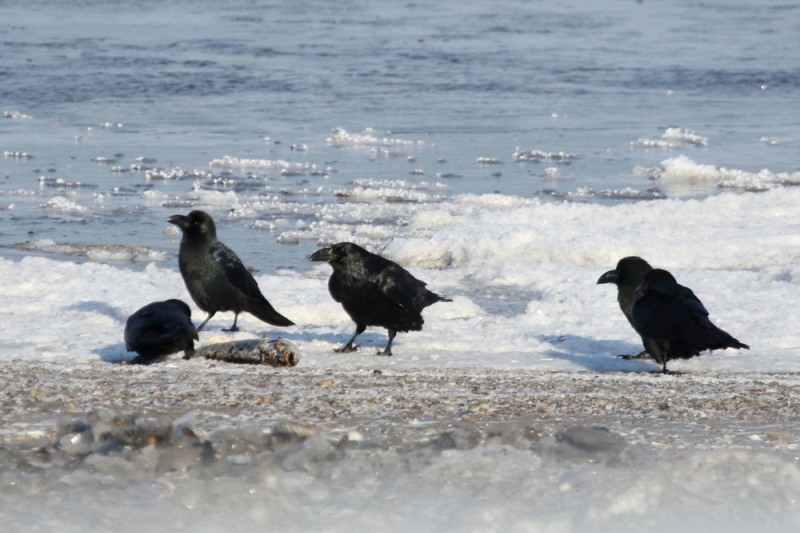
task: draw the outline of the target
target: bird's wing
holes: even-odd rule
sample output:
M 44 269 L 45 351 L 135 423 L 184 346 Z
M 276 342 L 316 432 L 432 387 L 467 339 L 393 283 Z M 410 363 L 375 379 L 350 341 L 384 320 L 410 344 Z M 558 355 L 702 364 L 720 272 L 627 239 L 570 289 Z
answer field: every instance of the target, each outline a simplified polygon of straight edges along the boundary
M 167 321 L 151 325 L 146 334 L 142 335 L 141 340 L 153 344 L 165 342 L 168 342 L 187 333 L 187 328 L 183 322 L 175 321 Z
M 708 320 L 709 313 L 702 303 L 690 289 L 686 287 L 681 287 L 682 291 L 681 300 L 698 320 L 702 323 L 707 322 Z
M 209 254 L 215 264 L 222 269 L 227 280 L 247 296 L 257 296 L 260 292 L 257 283 L 250 272 L 246 269 L 241 261 L 238 257 L 232 250 L 222 243 L 218 242 L 209 249 Z
M 668 296 L 676 301 L 675 306 L 678 307 L 678 302 L 683 309 L 681 309 L 679 315 L 684 324 L 692 321 L 706 329 L 715 328 L 709 319 L 709 313 L 697 296 L 689 288 L 673 282 L 664 282 L 651 285 L 651 289 L 661 294 Z M 678 313 L 677 309 L 673 309 L 671 313 Z
M 642 335 L 654 337 L 668 336 L 675 332 L 680 330 L 688 323 L 693 322 L 693 314 L 681 299 L 669 294 L 656 290 L 651 289 L 636 302 L 633 308 L 633 321 L 635 329 Z
M 692 290 L 677 283 L 664 281 L 657 283 L 651 285 L 651 290 L 661 294 L 681 301 L 697 318 L 709 316 L 708 312 L 702 303 L 695 295 Z
M 131 345 L 129 341 L 134 340 L 136 345 L 153 345 L 166 343 L 183 337 L 187 334 L 191 334 L 193 338 L 198 339 L 193 327 L 181 316 L 158 311 L 139 314 L 140 320 L 133 321 L 126 330 L 126 349 L 131 352 Z
M 415 278 L 407 271 L 398 265 L 392 264 L 383 269 L 378 276 L 378 283 L 382 292 L 391 300 L 402 307 L 410 309 L 415 309 L 415 301 L 420 290 L 424 290 L 425 283 Z

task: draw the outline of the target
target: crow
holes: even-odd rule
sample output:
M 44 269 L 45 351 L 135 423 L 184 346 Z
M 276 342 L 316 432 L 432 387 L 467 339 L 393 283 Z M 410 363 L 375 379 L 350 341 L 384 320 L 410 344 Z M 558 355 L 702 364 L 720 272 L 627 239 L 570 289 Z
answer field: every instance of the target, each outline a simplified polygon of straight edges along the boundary
M 628 321 L 633 328 L 632 314 L 634 302 L 636 298 L 635 291 L 646 275 L 652 268 L 648 262 L 638 256 L 628 256 L 619 260 L 615 269 L 606 272 L 597 280 L 597 284 L 604 284 L 611 283 L 616 284 L 618 289 L 617 298 L 620 308 Z M 649 356 L 646 350 L 636 355 L 620 355 L 625 359 L 644 359 Z
M 355 332 L 346 345 L 334 351 L 339 352 L 350 352 L 356 349 L 353 345 L 357 336 L 364 332 L 367 326 L 378 326 L 388 329 L 388 344 L 378 355 L 392 356 L 391 346 L 397 332 L 420 331 L 424 321 L 420 313 L 424 308 L 439 301 L 448 302 L 452 301 L 428 290 L 425 283 L 417 279 L 399 265 L 383 257 L 372 253 L 353 243 L 343 242 L 317 250 L 310 257 L 310 261 L 327 262 L 334 268 L 328 284 L 329 291 L 334 300 L 341 303 L 344 309 L 356 324 Z
M 653 269 L 645 275 L 644 279 L 636 291 L 636 299 L 633 306 L 632 319 L 633 326 L 642 337 L 646 349 L 658 363 L 662 364 L 663 373 L 667 373 L 667 361 L 682 358 L 686 359 L 699 355 L 701 351 L 730 348 L 749 349 L 748 345 L 742 343 L 714 325 L 708 318 L 709 313 L 700 301 L 690 289 L 677 283 L 672 274 L 662 269 Z
M 262 294 L 254 278 L 234 252 L 217 239 L 215 225 L 211 216 L 201 210 L 195 210 L 186 215 L 174 215 L 168 218 L 168 222 L 180 228 L 183 234 L 179 252 L 179 268 L 189 293 L 199 308 L 208 313 L 206 320 L 197 328 L 199 332 L 218 311 L 233 311 L 235 315 L 233 324 L 230 329 L 223 331 L 237 331 L 238 314 L 245 311 L 270 324 L 277 326 L 290 326 L 294 323 L 276 311 Z
M 138 355 L 130 363 L 135 364 L 149 364 L 161 357 L 184 350 L 184 358 L 188 359 L 194 355 L 194 340 L 198 340 L 198 335 L 191 321 L 191 310 L 185 302 L 175 299 L 168 300 L 150 303 L 133 313 L 127 320 L 124 332 L 125 343 L 127 351 L 135 351 Z

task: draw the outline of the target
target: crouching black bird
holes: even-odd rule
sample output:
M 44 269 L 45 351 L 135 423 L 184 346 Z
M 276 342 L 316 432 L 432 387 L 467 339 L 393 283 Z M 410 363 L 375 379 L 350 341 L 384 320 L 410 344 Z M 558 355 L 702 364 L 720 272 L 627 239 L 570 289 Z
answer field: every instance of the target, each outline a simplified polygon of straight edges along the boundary
M 149 364 L 161 357 L 184 350 L 184 358 L 191 358 L 194 353 L 194 340 L 198 340 L 198 335 L 191 321 L 191 310 L 185 302 L 175 299 L 151 303 L 141 308 L 131 315 L 127 320 L 124 332 L 125 343 L 127 351 L 135 351 L 138 355 L 130 362 L 134 364 Z
M 173 215 L 166 221 L 179 227 L 183 233 L 179 253 L 179 268 L 189 293 L 199 308 L 208 313 L 208 318 L 197 328 L 199 332 L 218 311 L 233 311 L 235 315 L 233 324 L 228 331 L 237 331 L 238 314 L 245 311 L 270 324 L 277 326 L 290 326 L 294 323 L 276 311 L 262 294 L 254 278 L 234 252 L 217 239 L 215 225 L 211 217 L 203 211 L 195 210 L 187 215 Z
M 636 288 L 643 282 L 645 275 L 653 269 L 648 262 L 638 256 L 628 256 L 619 260 L 615 269 L 606 272 L 597 280 L 597 284 L 614 283 L 618 288 L 617 298 L 619 306 L 629 323 L 633 326 L 632 316 L 634 303 L 636 299 Z M 625 359 L 643 359 L 648 357 L 647 351 L 643 351 L 636 355 L 625 355 L 619 356 Z
M 364 332 L 367 326 L 379 326 L 388 329 L 388 343 L 380 355 L 392 356 L 391 345 L 397 332 L 420 331 L 424 322 L 420 312 L 426 307 L 440 301 L 452 301 L 426 289 L 426 283 L 417 279 L 399 265 L 349 242 L 342 242 L 313 252 L 310 261 L 325 261 L 331 264 L 333 271 L 328 283 L 330 295 L 340 304 L 356 324 L 355 333 L 346 345 L 334 351 L 341 352 L 350 352 L 356 349 L 353 345 L 357 336 Z
M 662 269 L 654 269 L 646 274 L 642 283 L 637 290 L 637 297 L 633 306 L 632 323 L 642 337 L 646 349 L 658 363 L 662 364 L 663 373 L 667 373 L 667 361 L 682 358 L 686 359 L 699 355 L 700 351 L 731 348 L 750 348 L 714 325 L 708 318 L 708 311 L 690 289 L 677 283 L 675 278 L 667 271 Z

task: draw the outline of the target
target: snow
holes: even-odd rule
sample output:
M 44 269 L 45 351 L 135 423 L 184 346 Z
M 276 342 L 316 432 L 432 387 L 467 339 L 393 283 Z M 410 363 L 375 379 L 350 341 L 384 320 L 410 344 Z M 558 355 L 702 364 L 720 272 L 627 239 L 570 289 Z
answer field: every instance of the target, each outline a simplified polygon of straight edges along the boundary
M 358 353 L 332 353 L 351 336 L 355 326 L 326 290 L 330 266 L 308 262 L 298 247 L 291 268 L 255 269 L 255 278 L 271 303 L 298 326 L 275 329 L 246 314 L 239 317 L 240 332 L 227 333 L 233 314 L 219 312 L 200 335 L 199 346 L 223 340 L 282 337 L 300 347 L 300 365 L 281 371 L 173 357 L 146 368 L 117 364 L 133 358 L 122 342 L 127 316 L 149 302 L 178 297 L 191 305 L 195 324 L 206 318 L 190 299 L 177 267 L 178 232 L 166 222 L 147 227 L 172 244 L 172 251 L 146 245 L 79 244 L 34 238 L 0 259 L 0 317 L 8 334 L 0 337 L 0 377 L 7 421 L 0 450 L 0 515 L 18 530 L 236 530 L 515 531 L 793 531 L 799 518 L 796 496 L 800 491 L 796 410 L 800 340 L 792 305 L 800 299 L 800 192 L 797 173 L 727 169 L 676 155 L 657 168 L 636 170 L 673 194 L 692 182 L 730 190 L 700 199 L 676 197 L 610 204 L 547 201 L 501 194 L 454 194 L 442 183 L 401 179 L 355 178 L 345 183 L 315 185 L 296 193 L 312 201 L 296 202 L 267 181 L 268 194 L 253 194 L 235 178 L 179 169 L 148 174 L 150 181 L 194 180 L 189 191 L 143 190 L 138 197 L 146 210 L 183 212 L 198 207 L 241 224 L 221 224 L 219 234 L 248 263 L 259 242 L 233 234 L 262 229 L 278 242 L 308 245 L 352 240 L 405 266 L 436 292 L 453 299 L 426 308 L 424 331 L 398 334 L 391 359 L 372 355 L 386 344 L 386 331 L 373 327 L 360 336 Z M 638 255 L 671 272 L 701 298 L 716 324 L 750 346 L 751 350 L 724 350 L 669 364 L 676 376 L 659 376 L 657 363 L 618 358 L 641 351 L 640 341 L 619 310 L 614 286 L 595 284 L 599 276 L 626 255 Z M 62 195 L 44 194 L 40 209 L 54 218 L 110 211 L 101 197 L 84 197 L 65 186 Z M 336 149 L 403 147 L 397 139 L 338 131 Z M 210 167 L 265 172 L 284 170 L 282 160 L 226 158 Z M 564 163 L 573 155 L 532 150 L 523 158 Z M 698 147 L 687 131 L 672 134 Z
M 728 192 L 702 199 L 670 199 L 611 205 L 548 202 L 496 194 L 467 194 L 400 204 L 372 199 L 308 207 L 319 221 L 288 228 L 276 238 L 303 241 L 355 240 L 407 267 L 433 290 L 453 299 L 426 308 L 424 331 L 399 334 L 391 358 L 373 356 L 386 343 L 386 331 L 372 327 L 360 337 L 357 354 L 331 353 L 351 336 L 355 326 L 326 290 L 331 267 L 319 264 L 254 273 L 265 296 L 298 326 L 277 330 L 244 313 L 237 334 L 220 331 L 232 322 L 232 313 L 218 313 L 201 334 L 200 344 L 230 339 L 282 337 L 300 346 L 300 365 L 279 375 L 230 364 L 180 360 L 179 354 L 145 369 L 115 364 L 128 359 L 122 339 L 126 317 L 148 302 L 177 297 L 191 304 L 196 324 L 206 317 L 189 298 L 172 253 L 141 247 L 61 244 L 48 240 L 30 242 L 24 255 L 0 258 L 0 318 L 9 334 L 0 338 L 0 367 L 32 382 L 29 394 L 12 393 L 11 406 L 46 397 L 74 413 L 76 400 L 132 413 L 167 410 L 172 416 L 148 431 L 149 417 L 88 409 L 86 416 L 52 429 L 58 411 L 12 408 L 3 434 L 13 440 L 2 454 L 5 516 L 18 529 L 72 531 L 145 528 L 212 531 L 233 525 L 240 530 L 511 531 L 668 531 L 792 530 L 798 518 L 796 495 L 800 489 L 794 408 L 800 339 L 791 305 L 800 300 L 800 189 L 778 188 L 757 194 Z M 667 269 L 701 298 L 716 324 L 751 346 L 751 350 L 724 350 L 669 364 L 680 375 L 657 378 L 655 362 L 622 360 L 642 347 L 617 306 L 615 288 L 595 281 L 620 258 L 633 253 Z M 253 201 L 237 192 L 193 191 L 210 207 L 236 205 L 234 213 L 286 208 L 279 199 Z M 404 181 L 376 181 L 366 186 L 422 194 Z M 506 420 L 500 406 L 506 401 L 532 409 Z M 736 397 L 756 401 L 744 419 L 737 419 Z M 539 380 L 529 387 L 507 383 L 516 372 Z M 388 381 L 385 396 L 375 383 L 356 384 L 372 375 Z M 283 397 L 305 411 L 295 416 L 279 403 Z M 275 420 L 295 426 L 293 437 L 284 437 Z M 65 199 L 50 204 L 69 213 L 76 205 Z M 467 377 L 467 385 L 451 385 L 448 372 Z M 78 397 L 73 389 L 85 373 L 91 376 Z M 28 452 L 26 441 L 50 443 Z M 162 228 L 177 248 L 179 235 Z M 64 380 L 67 393 L 41 392 L 59 387 Z M 336 413 L 320 416 L 320 404 Z
M 752 347 L 750 351 L 722 351 L 674 364 L 676 370 L 708 370 L 738 372 L 794 372 L 800 369 L 795 353 L 800 344 L 792 315 L 775 302 L 800 301 L 800 190 L 782 189 L 759 194 L 724 194 L 700 200 L 669 200 L 614 205 L 551 203 L 497 195 L 466 195 L 415 210 L 406 225 L 386 229 L 375 236 L 389 243 L 379 252 L 407 267 L 433 290 L 454 299 L 426 309 L 424 331 L 399 335 L 393 360 L 364 359 L 359 363 L 375 365 L 454 366 L 519 366 L 550 371 L 611 371 L 643 368 L 614 356 L 638 350 L 637 337 L 618 310 L 613 287 L 595 285 L 596 279 L 625 255 L 638 255 L 674 273 L 680 282 L 692 288 L 708 308 L 715 323 Z M 128 358 L 121 341 L 125 318 L 147 302 L 179 297 L 194 306 L 175 267 L 160 254 L 142 270 L 97 261 L 126 258 L 126 250 L 88 247 L 85 255 L 95 261 L 75 263 L 37 256 L 0 260 L 4 324 L 13 332 L 38 324 L 28 335 L 3 339 L 4 357 L 19 359 L 49 358 L 77 362 L 99 357 L 113 362 Z M 330 356 L 331 334 L 345 342 L 354 325 L 327 292 L 328 265 L 308 265 L 310 269 L 259 273 L 256 279 L 272 304 L 299 326 L 277 331 L 244 314 L 240 336 L 282 335 L 299 344 L 304 354 L 304 364 L 326 366 L 347 365 L 347 360 Z M 346 238 L 345 234 L 313 225 L 304 230 L 306 239 Z M 386 332 L 371 328 L 362 341 L 370 350 L 383 344 Z M 221 313 L 209 323 L 212 332 L 228 326 L 232 314 Z M 54 243 L 45 240 L 37 249 L 53 251 Z M 234 193 L 204 193 L 213 203 L 215 194 L 233 198 Z M 193 307 L 197 323 L 205 314 Z M 149 255 L 140 251 L 134 256 L 140 261 Z M 392 204 L 386 204 L 386 217 L 391 217 Z

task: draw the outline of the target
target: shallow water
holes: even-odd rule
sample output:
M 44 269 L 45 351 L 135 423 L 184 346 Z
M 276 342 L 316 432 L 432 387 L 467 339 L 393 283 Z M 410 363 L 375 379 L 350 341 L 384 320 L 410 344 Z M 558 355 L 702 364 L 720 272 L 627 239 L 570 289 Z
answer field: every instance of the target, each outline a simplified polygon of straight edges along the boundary
M 616 201 L 716 193 L 720 181 L 686 164 L 666 179 L 660 162 L 684 155 L 694 162 L 751 174 L 767 169 L 796 183 L 798 129 L 794 6 L 783 3 L 723 5 L 674 2 L 668 5 L 610 0 L 581 7 L 540 2 L 509 2 L 486 4 L 439 3 L 434 17 L 426 4 L 361 3 L 252 4 L 248 2 L 146 2 L 131 6 L 105 2 L 4 3 L 1 16 L 12 22 L 2 30 L 1 95 L 6 118 L 0 121 L 3 157 L 0 163 L 1 244 L 48 239 L 61 243 L 145 245 L 174 252 L 175 235 L 164 235 L 166 216 L 200 206 L 223 222 L 223 238 L 250 262 L 271 271 L 276 265 L 305 269 L 310 245 L 278 246 L 294 228 L 327 221 L 326 205 L 368 203 L 355 217 L 361 222 L 404 222 L 405 216 L 385 212 L 387 202 L 437 202 L 468 192 L 589 201 Z M 735 176 L 733 187 L 747 187 L 747 178 Z

